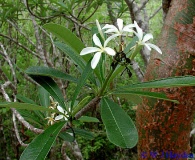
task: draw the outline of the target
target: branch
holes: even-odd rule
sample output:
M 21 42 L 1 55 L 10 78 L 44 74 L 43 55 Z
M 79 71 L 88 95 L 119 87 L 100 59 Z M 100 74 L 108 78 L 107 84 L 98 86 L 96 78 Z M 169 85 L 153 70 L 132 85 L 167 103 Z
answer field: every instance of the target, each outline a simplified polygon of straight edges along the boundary
M 153 18 L 162 8 L 162 6 L 160 6 L 149 18 L 149 20 Z
M 19 132 L 17 127 L 15 114 L 13 112 L 12 117 L 12 118 L 14 126 L 14 130 L 19 143 L 20 143 L 21 146 L 27 147 L 29 145 L 24 143 L 23 143 L 20 137 Z
M 144 74 L 139 66 L 137 62 L 133 61 L 131 62 L 133 63 L 132 67 L 136 74 L 136 75 L 140 82 L 142 82 L 144 77 Z
M 68 142 L 64 141 L 61 148 L 61 153 L 64 160 L 72 160 L 67 156 L 66 151 L 66 143 Z
M 95 97 L 95 98 L 91 100 L 88 104 L 75 115 L 75 119 L 78 119 L 87 112 L 94 107 L 96 107 L 96 106 L 99 102 L 100 101 L 100 97 Z
M 26 41 L 27 39 L 29 43 L 35 47 L 36 45 L 30 40 L 28 36 L 27 36 L 20 30 L 18 26 L 11 21 L 9 20 L 6 21 L 13 26 L 22 36 L 26 38 Z
M 4 47 L 2 43 L 0 41 L 0 47 L 2 48 L 4 57 L 5 57 L 5 59 L 8 63 L 10 67 L 11 72 L 13 76 L 13 78 L 15 90 L 16 91 L 17 80 L 15 71 L 12 63 L 9 56 L 8 56 L 7 52 Z
M 16 109 L 12 108 L 11 109 L 12 111 L 20 122 L 28 129 L 33 132 L 37 134 L 39 134 L 43 132 L 44 130 L 36 128 L 26 121 L 19 113 Z
M 44 54 L 43 48 L 40 37 L 39 28 L 34 18 L 35 17 L 31 15 L 31 19 L 33 24 L 35 33 L 35 37 L 37 42 L 36 49 L 37 51 L 40 55 L 41 59 L 46 67 L 47 65 L 47 63 L 46 58 Z
M 111 22 L 112 20 L 112 25 L 113 23 L 116 27 L 116 17 L 114 15 L 112 8 L 112 2 L 111 2 L 108 0 L 106 0 L 106 3 L 108 12 Z
M 142 9 L 145 8 L 145 7 L 149 0 L 145 0 L 143 1 L 142 2 L 142 3 L 140 7 L 139 6 L 138 11 L 144 10 Z
M 68 142 L 63 143 L 64 147 L 63 145 L 64 150 L 66 146 L 67 147 L 68 147 L 73 155 L 77 160 L 82 160 L 83 158 L 80 150 L 77 142 L 75 140 L 72 145 L 70 144 L 72 143 Z
M 83 19 L 82 24 L 91 18 L 95 13 L 99 7 L 99 5 L 97 5 L 93 12 L 84 20 Z
M 33 55 L 39 58 L 41 57 L 34 52 L 26 47 L 22 44 L 16 40 L 6 35 L 4 35 L 0 33 L 0 37 L 1 36 L 10 40 L 15 43 L 22 48 Z
M 16 109 L 12 108 L 11 109 L 12 111 L 21 123 L 28 129 L 32 131 L 33 131 L 33 132 L 38 134 L 43 132 L 44 130 L 36 128 L 27 122 L 19 113 Z M 3 96 L 7 102 L 11 102 L 11 100 L 7 93 L 6 92 L 3 86 L 4 85 L 0 85 L 0 90 L 3 95 Z

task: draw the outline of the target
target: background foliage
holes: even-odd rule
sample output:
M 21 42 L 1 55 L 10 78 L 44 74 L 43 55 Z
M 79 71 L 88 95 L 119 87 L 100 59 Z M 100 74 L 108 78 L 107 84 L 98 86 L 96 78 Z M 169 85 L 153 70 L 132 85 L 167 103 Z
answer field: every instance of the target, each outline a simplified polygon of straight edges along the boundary
M 54 0 L 47 1 L 37 0 L 32 1 L 20 0 L 4 0 L 0 2 L 1 9 L 0 12 L 0 43 L 1 47 L 0 54 L 0 85 L 6 82 L 10 82 L 9 86 L 5 86 L 6 92 L 9 96 L 11 101 L 16 101 L 37 104 L 47 107 L 50 105 L 49 98 L 46 103 L 42 101 L 45 97 L 46 92 L 38 87 L 35 81 L 32 81 L 25 71 L 29 66 L 46 66 L 58 69 L 63 72 L 74 76 L 69 78 L 74 81 L 81 76 L 81 74 L 70 59 L 70 57 L 65 54 L 59 49 L 60 43 L 54 45 L 53 41 L 59 40 L 48 32 L 49 28 L 46 24 L 51 22 L 64 26 L 77 36 L 87 46 L 92 44 L 92 36 L 96 29 L 95 20 L 98 19 L 101 24 L 111 23 L 115 23 L 117 18 L 123 18 L 126 24 L 131 23 L 133 20 L 139 21 L 144 31 L 153 33 L 156 40 L 160 32 L 163 22 L 163 18 L 161 6 L 161 2 L 153 0 L 148 2 L 140 0 L 135 1 L 135 7 L 140 5 L 140 15 L 135 14 L 133 19 L 128 7 L 127 1 L 117 1 L 97 0 L 93 1 L 87 0 L 70 0 L 66 1 Z M 79 133 L 76 139 L 84 159 L 137 159 L 137 152 L 136 147 L 131 149 L 122 149 L 111 144 L 106 137 L 105 130 L 101 120 L 100 109 L 96 108 L 87 115 L 98 118 L 101 123 L 85 123 L 78 122 L 77 126 L 84 129 L 93 131 L 93 135 L 87 134 L 83 135 Z M 1 126 L 0 133 L 1 137 L 0 146 L 1 150 L 0 159 L 18 159 L 25 148 L 18 141 L 14 132 L 13 122 L 11 120 L 12 114 L 10 110 L 6 108 L 0 108 L 0 122 Z M 68 155 L 71 159 L 75 159 L 74 149 L 78 145 L 71 142 L 62 145 L 62 139 L 58 138 L 54 144 L 47 158 L 50 159 L 65 159 Z M 18 110 L 21 115 L 35 127 L 45 129 L 47 125 L 46 115 L 42 112 L 35 112 Z M 76 84 L 54 77 L 62 92 L 63 96 L 68 103 L 72 97 Z M 133 82 L 137 82 L 141 80 L 139 74 L 135 68 L 131 68 L 133 76 L 130 80 L 127 74 L 123 74 L 117 78 L 112 85 L 129 84 Z M 135 117 L 136 103 L 124 98 L 120 98 L 116 100 L 131 118 L 135 121 Z M 32 141 L 36 134 L 31 131 L 26 129 L 20 122 L 17 122 L 20 135 L 24 144 Z M 143 74 L 147 65 L 148 55 L 144 58 L 143 54 L 135 58 L 136 63 Z M 91 94 L 84 92 L 88 90 L 84 88 L 78 99 L 75 99 L 75 103 Z M 3 102 L 5 101 L 3 94 L 0 94 L 0 101 Z M 78 51 L 85 46 L 78 45 Z M 32 119 L 24 115 L 32 115 Z M 59 33 L 58 38 L 61 33 L 59 26 Z M 63 38 L 67 36 L 68 35 L 61 35 Z

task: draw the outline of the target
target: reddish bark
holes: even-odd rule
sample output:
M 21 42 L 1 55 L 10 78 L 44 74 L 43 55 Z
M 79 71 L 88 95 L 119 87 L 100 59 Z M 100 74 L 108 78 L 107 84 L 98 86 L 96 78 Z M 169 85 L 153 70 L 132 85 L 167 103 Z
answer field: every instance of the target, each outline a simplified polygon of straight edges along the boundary
M 138 152 L 139 159 L 163 159 L 167 156 L 168 159 L 174 159 L 169 156 L 176 154 L 184 157 L 190 153 L 190 137 L 191 125 L 195 109 L 195 87 L 182 87 L 180 88 L 172 88 L 154 89 L 151 91 L 157 91 L 166 93 L 169 98 L 178 100 L 181 104 L 173 104 L 175 103 L 160 100 L 148 99 L 144 98 L 142 105 L 139 106 L 137 112 L 137 123 L 139 135 Z M 159 44 L 163 52 L 162 56 L 158 54 L 153 54 L 149 63 L 145 77 L 145 81 L 175 76 L 191 75 L 195 75 L 195 0 L 184 0 L 180 1 L 176 0 L 172 0 L 171 6 L 167 15 Z

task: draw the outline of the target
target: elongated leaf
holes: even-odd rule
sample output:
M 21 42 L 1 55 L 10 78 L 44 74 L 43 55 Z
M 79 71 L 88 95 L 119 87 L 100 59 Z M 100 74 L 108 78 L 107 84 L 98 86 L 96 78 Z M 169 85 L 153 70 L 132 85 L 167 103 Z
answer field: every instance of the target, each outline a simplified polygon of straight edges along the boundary
M 25 103 L 37 104 L 34 102 L 34 101 L 26 97 L 21 95 L 22 94 L 17 94 L 16 97 L 17 99 Z
M 94 138 L 94 134 L 91 132 L 83 129 L 77 128 L 73 128 L 74 131 L 76 135 L 80 136 L 86 139 L 92 140 Z
M 74 104 L 77 97 L 81 90 L 81 89 L 84 85 L 86 81 L 92 72 L 94 70 L 92 70 L 90 61 L 89 61 L 85 69 L 84 69 L 82 74 L 80 78 L 79 79 L 78 84 L 77 82 L 77 86 L 73 95 L 72 102 L 71 101 L 71 106 L 72 108 Z
M 72 135 L 72 132 L 69 133 L 65 132 L 63 132 L 59 134 L 59 137 L 63 139 L 65 141 L 72 142 L 76 139 L 71 135 L 69 134 L 71 133 Z
M 62 51 L 71 58 L 76 65 L 78 65 L 78 69 L 80 73 L 81 71 L 81 74 L 84 70 L 86 65 L 86 62 L 82 59 L 80 55 L 79 55 L 67 45 L 60 42 L 55 42 L 55 45 Z M 90 76 L 90 81 L 95 84 L 96 84 L 96 82 L 93 76 Z M 96 75 L 98 75 L 97 77 L 99 77 L 99 72 L 98 74 L 97 72 L 96 74 L 97 70 L 95 70 Z M 90 61 L 91 60 L 87 61 L 89 63 Z
M 38 89 L 39 96 L 40 102 L 41 105 L 45 107 L 49 107 L 50 105 L 49 92 L 42 87 L 40 86 Z
M 135 126 L 132 120 L 122 108 L 112 101 L 106 98 L 102 98 L 101 103 L 101 114 L 102 120 L 106 128 L 106 131 L 109 141 L 120 147 L 125 148 L 131 148 L 135 146 L 137 144 L 138 140 L 138 134 Z
M 34 102 L 34 101 L 26 97 L 19 94 L 15 96 L 17 97 L 17 99 L 25 103 L 37 104 Z M 44 119 L 45 117 L 43 113 L 37 110 L 35 111 L 34 112 L 37 117 L 34 116 L 34 118 L 35 120 L 38 116 L 40 119 Z M 31 113 L 30 112 L 31 111 L 23 111 L 25 110 L 22 111 L 17 109 L 20 113 L 22 112 L 27 114 L 25 115 L 28 115 L 28 112 L 30 116 L 31 115 L 33 114 Z M 28 116 L 25 116 L 27 120 L 27 118 Z M 42 103 L 41 105 L 43 106 Z M 31 117 L 32 120 L 32 116 Z M 29 119 L 28 120 L 29 122 Z
M 80 117 L 78 120 L 84 122 L 99 122 L 99 120 L 97 118 L 93 117 L 85 116 Z
M 41 66 L 31 66 L 33 67 L 29 67 L 25 72 L 29 75 L 35 75 L 46 76 L 50 77 L 59 78 L 63 80 L 67 80 L 68 81 L 77 83 L 77 79 L 76 78 L 69 75 L 61 71 L 57 70 L 53 68 Z
M 133 91 L 135 90 L 128 91 L 122 90 L 124 91 L 116 91 L 111 94 L 118 95 L 123 95 L 131 97 L 132 95 L 136 95 L 148 97 L 153 98 L 161 99 L 169 101 L 176 103 L 180 103 L 176 100 L 173 100 L 168 98 L 164 93 L 151 92 L 141 91 Z
M 53 125 L 48 128 L 41 134 L 36 137 L 23 152 L 20 158 L 20 160 L 44 160 L 46 157 L 54 142 L 59 133 L 66 122 L 64 121 L 65 122 L 60 122 Z
M 5 103 L 0 103 L 0 107 L 5 107 L 12 108 L 21 109 L 32 110 L 37 111 L 35 110 L 44 111 L 57 112 L 55 111 L 59 112 L 56 110 L 51 109 L 36 105 L 36 104 L 25 103 L 13 102 L 7 102 Z
M 30 75 L 31 77 L 32 78 L 44 88 L 50 93 L 52 97 L 56 99 L 58 101 L 59 105 L 65 109 L 64 98 L 61 91 L 57 85 L 52 78 L 45 76 L 38 76 Z
M 46 24 L 42 27 L 44 28 L 53 34 L 58 38 L 61 40 L 76 51 L 77 53 L 81 53 L 79 52 L 85 47 L 83 43 L 81 42 L 79 38 L 68 29 L 58 24 L 50 23 Z
M 80 111 L 89 100 L 90 98 L 91 100 L 91 96 L 88 96 L 86 97 L 82 100 L 78 103 L 80 104 L 78 104 L 75 106 L 74 106 L 72 114 L 73 118 L 77 112 Z
M 174 87 L 191 86 L 195 86 L 195 76 L 181 76 L 179 77 L 174 77 L 163 79 L 162 79 L 151 81 L 140 83 L 129 85 L 122 87 L 121 88 L 130 90 L 132 89 L 136 89 L 153 88 L 159 88 L 170 87 Z
M 62 51 L 71 58 L 71 60 L 83 70 L 85 67 L 86 62 L 83 60 L 82 59 L 80 55 L 76 53 L 73 49 L 66 44 L 59 42 L 55 42 L 54 44 Z
M 24 119 L 30 123 L 33 124 L 39 125 L 40 126 L 36 126 L 40 128 L 44 125 L 45 125 L 45 119 L 43 118 L 45 118 L 42 114 L 42 118 L 40 115 L 39 118 L 36 114 L 29 110 L 19 109 L 17 109 L 17 110 Z

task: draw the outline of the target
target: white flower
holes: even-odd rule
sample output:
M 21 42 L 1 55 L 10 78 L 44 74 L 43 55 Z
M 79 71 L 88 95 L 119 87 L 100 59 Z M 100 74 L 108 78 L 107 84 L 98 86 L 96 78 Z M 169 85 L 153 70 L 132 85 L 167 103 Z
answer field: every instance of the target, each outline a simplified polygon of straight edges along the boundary
M 161 54 L 162 54 L 162 52 L 159 47 L 153 44 L 147 42 L 148 40 L 153 39 L 153 35 L 149 33 L 144 36 L 143 37 L 143 32 L 142 30 L 138 25 L 136 21 L 134 21 L 134 24 L 136 28 L 137 32 L 134 31 L 135 35 L 138 37 L 139 41 L 138 40 L 138 45 L 142 45 L 147 47 L 148 50 L 151 50 L 151 48 L 155 49 L 155 50 Z
M 58 105 L 57 107 L 58 111 L 62 113 L 62 114 L 59 115 L 55 117 L 55 121 L 60 120 L 64 118 L 65 121 L 69 120 L 68 119 L 68 112 L 64 110 L 61 106 Z
M 91 62 L 91 65 L 92 69 L 95 69 L 100 59 L 102 53 L 104 52 L 112 56 L 114 56 L 116 54 L 114 50 L 112 48 L 108 47 L 106 47 L 107 43 L 114 37 L 117 37 L 113 35 L 114 36 L 111 36 L 105 41 L 103 47 L 99 39 L 95 33 L 93 36 L 93 41 L 97 47 L 87 47 L 83 49 L 80 53 L 80 55 L 85 55 L 90 53 L 94 53 L 95 51 L 95 54 Z
M 118 29 L 116 26 L 107 24 L 101 29 L 109 29 L 104 32 L 105 33 L 115 33 L 115 35 L 119 36 L 123 35 L 124 32 L 133 32 L 132 28 L 131 30 L 130 28 L 136 27 L 135 26 L 134 24 L 130 24 L 123 27 L 123 20 L 121 19 L 117 19 L 117 23 Z
M 48 125 L 53 125 L 55 121 L 54 119 L 55 115 L 55 113 L 53 113 L 52 112 L 51 117 L 47 117 L 44 119 L 48 119 Z

